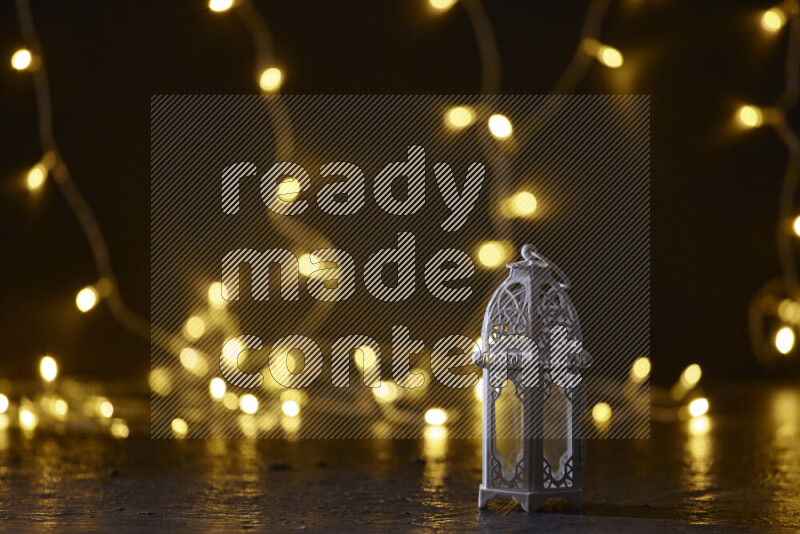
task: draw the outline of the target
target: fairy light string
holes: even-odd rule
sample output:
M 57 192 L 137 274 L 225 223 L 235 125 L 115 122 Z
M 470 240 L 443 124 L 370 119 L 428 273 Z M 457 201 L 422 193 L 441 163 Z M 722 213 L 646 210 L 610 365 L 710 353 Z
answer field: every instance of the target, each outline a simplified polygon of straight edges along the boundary
M 167 340 L 166 347 L 188 372 L 196 372 L 203 354 L 189 354 L 184 336 L 164 332 L 128 307 L 121 294 L 104 235 L 92 210 L 82 194 L 60 152 L 53 129 L 52 103 L 42 48 L 34 23 L 29 0 L 16 0 L 18 22 L 26 47 L 17 51 L 11 59 L 12 68 L 32 72 L 38 117 L 38 133 L 43 155 L 26 176 L 26 186 L 32 191 L 42 188 L 51 175 L 77 219 L 90 247 L 98 277 L 98 282 L 79 290 L 75 306 L 84 313 L 92 310 L 101 299 L 107 302 L 113 317 L 128 330 L 149 340 L 153 331 Z M 775 301 L 777 295 L 787 291 L 793 300 L 798 300 L 798 280 L 791 227 L 795 214 L 795 199 L 800 178 L 800 138 L 787 119 L 796 106 L 800 95 L 800 16 L 796 0 L 788 0 L 762 13 L 761 24 L 765 32 L 776 33 L 788 28 L 784 89 L 771 106 L 761 107 L 750 104 L 736 111 L 737 121 L 747 129 L 768 125 L 787 149 L 788 157 L 779 200 L 777 246 L 782 278 L 766 284 L 753 300 L 751 312 L 751 335 L 756 352 L 763 352 L 771 343 L 781 354 L 789 354 L 795 346 L 793 325 L 784 325 L 772 339 L 765 328 L 753 325 L 761 320 L 765 300 Z M 624 68 L 624 55 L 601 39 L 601 31 L 612 0 L 592 0 L 585 16 L 580 38 L 570 62 L 554 84 L 551 94 L 572 94 L 585 77 L 594 59 L 607 68 Z M 287 75 L 275 60 L 272 32 L 251 0 L 211 0 L 207 5 L 212 12 L 221 13 L 231 10 L 239 17 L 252 39 L 256 64 L 255 82 L 265 95 L 278 95 Z M 490 94 L 500 91 L 501 61 L 491 22 L 480 0 L 428 0 L 439 16 L 459 4 L 463 6 L 475 34 L 481 61 L 481 93 Z M 503 142 L 515 134 L 512 119 L 490 109 L 475 110 L 467 106 L 456 105 L 445 111 L 445 124 L 456 133 L 472 125 L 480 115 L 488 115 L 486 141 Z M 266 98 L 276 136 L 276 159 L 287 159 L 293 148 L 290 116 L 280 100 Z M 536 212 L 536 198 L 528 191 L 514 193 L 507 189 L 496 202 L 505 204 L 506 217 L 529 217 Z M 298 234 L 306 241 L 331 246 L 323 235 L 304 225 L 286 225 L 275 220 L 276 230 L 296 243 Z M 477 246 L 479 260 L 489 269 L 502 264 L 510 244 L 487 242 Z M 212 304 L 204 315 L 210 327 L 234 333 L 237 322 L 230 313 L 211 312 Z M 638 385 L 649 377 L 650 363 L 638 358 L 631 370 L 631 382 Z M 24 401 L 19 408 L 21 426 L 34 426 L 40 416 Z M 375 391 L 375 399 L 391 413 L 397 392 L 388 388 Z M 229 393 L 219 378 L 212 378 L 206 394 L 222 402 Z M 693 370 L 688 379 L 676 383 L 683 399 L 697 384 Z M 282 401 L 283 411 L 297 416 L 303 403 L 290 398 Z M 694 399 L 688 408 L 692 415 L 706 413 L 709 403 Z M 259 404 L 243 397 L 237 401 L 245 413 L 256 412 Z M 178 416 L 171 425 L 176 434 L 187 434 L 187 421 Z M 111 432 L 119 437 L 128 433 L 121 420 L 111 424 Z M 597 419 L 605 421 L 611 418 L 612 406 L 599 407 Z M 100 417 L 113 413 L 105 401 L 98 401 Z M 313 330 L 325 316 L 314 312 L 315 322 L 305 325 Z M 56 415 L 65 408 L 56 400 L 51 404 Z M 8 410 L 9 400 L 4 395 L 1 400 L 3 414 Z M 786 324 L 776 305 L 772 311 Z M 795 309 L 786 304 L 783 315 L 790 316 L 788 309 Z M 156 377 L 154 390 L 163 386 Z M 800 309 L 796 312 L 796 323 L 800 324 Z M 53 368 L 48 361 L 46 372 L 51 373 Z
M 794 110 L 800 97 L 800 6 L 796 0 L 787 0 L 762 13 L 761 24 L 765 32 L 776 33 L 788 25 L 787 48 L 784 71 L 784 87 L 771 106 L 761 107 L 751 104 L 743 105 L 737 110 L 736 119 L 745 130 L 768 125 L 787 149 L 788 157 L 778 199 L 778 218 L 776 226 L 776 246 L 781 272 L 780 277 L 770 281 L 761 288 L 751 300 L 748 313 L 751 346 L 759 359 L 767 366 L 774 366 L 795 349 L 795 332 L 793 327 L 800 322 L 799 292 L 794 240 L 800 234 L 794 230 L 793 223 L 796 219 L 796 201 L 800 172 L 800 139 L 797 132 L 791 128 L 787 118 Z M 778 329 L 765 324 L 765 316 L 771 316 L 777 319 Z

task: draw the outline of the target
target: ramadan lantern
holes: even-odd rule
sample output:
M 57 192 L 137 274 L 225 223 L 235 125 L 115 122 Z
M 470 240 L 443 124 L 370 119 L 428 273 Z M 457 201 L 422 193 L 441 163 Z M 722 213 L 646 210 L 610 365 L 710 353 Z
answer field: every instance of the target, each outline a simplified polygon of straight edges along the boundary
M 509 274 L 490 299 L 484 318 L 482 330 L 482 350 L 475 354 L 475 363 L 483 369 L 483 472 L 479 495 L 479 507 L 483 508 L 494 498 L 510 497 L 528 511 L 535 510 L 550 497 L 566 498 L 580 508 L 581 502 L 581 470 L 585 465 L 585 442 L 580 435 L 580 416 L 584 413 L 585 391 L 580 372 L 591 363 L 591 357 L 582 347 L 581 329 L 576 311 L 566 291 L 570 284 L 564 273 L 554 264 L 539 254 L 532 245 L 525 245 L 521 251 L 523 260 L 508 265 Z

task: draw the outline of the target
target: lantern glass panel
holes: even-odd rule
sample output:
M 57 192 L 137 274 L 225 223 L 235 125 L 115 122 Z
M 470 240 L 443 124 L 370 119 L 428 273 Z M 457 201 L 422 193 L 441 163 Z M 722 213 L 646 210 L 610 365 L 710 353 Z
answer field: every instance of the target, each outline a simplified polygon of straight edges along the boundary
M 544 413 L 543 430 L 544 434 L 543 445 L 543 454 L 550 467 L 550 472 L 554 481 L 560 481 L 567 470 L 567 464 L 572 456 L 572 432 L 571 423 L 572 415 L 571 404 L 563 394 L 561 388 L 553 386 L 549 397 L 544 405 Z
M 512 380 L 506 380 L 499 397 L 495 400 L 495 457 L 499 465 L 502 476 L 501 486 L 517 487 L 522 481 L 522 477 L 517 468 L 523 457 L 523 406 L 516 394 L 516 389 Z

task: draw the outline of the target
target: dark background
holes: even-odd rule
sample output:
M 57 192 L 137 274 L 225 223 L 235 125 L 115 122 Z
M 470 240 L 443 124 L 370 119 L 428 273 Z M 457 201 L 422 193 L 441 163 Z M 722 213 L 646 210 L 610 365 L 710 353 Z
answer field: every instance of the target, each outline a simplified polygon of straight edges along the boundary
M 601 38 L 624 53 L 627 66 L 615 73 L 594 62 L 578 93 L 651 94 L 652 214 L 652 336 L 653 382 L 668 385 L 689 362 L 701 363 L 707 377 L 767 377 L 749 348 L 746 326 L 747 303 L 754 291 L 779 272 L 774 243 L 779 186 L 786 160 L 785 149 L 767 127 L 740 133 L 733 126 L 734 111 L 743 103 L 768 105 L 782 89 L 786 31 L 767 35 L 759 26 L 759 15 L 771 2 L 698 1 L 618 1 L 608 14 Z M 33 1 L 33 6 L 53 95 L 55 128 L 62 154 L 104 229 L 123 295 L 132 308 L 145 315 L 149 307 L 149 103 L 152 94 L 237 94 L 257 92 L 256 67 L 250 38 L 237 16 L 210 13 L 204 1 L 100 2 Z M 90 250 L 71 211 L 52 182 L 35 196 L 24 189 L 24 174 L 40 157 L 31 73 L 11 71 L 7 60 L 21 43 L 13 1 L 0 2 L 0 55 L 3 59 L 0 110 L 0 227 L 2 231 L 2 286 L 0 290 L 0 377 L 34 377 L 39 357 L 47 352 L 57 355 L 63 373 L 144 379 L 149 368 L 149 342 L 128 333 L 112 319 L 104 304 L 87 314 L 78 313 L 73 302 L 79 288 L 97 281 Z M 472 94 L 480 91 L 480 62 L 473 32 L 461 7 L 433 17 L 424 0 L 254 2 L 273 31 L 276 56 L 286 75 L 282 93 Z M 571 58 L 579 37 L 587 2 L 526 2 L 506 0 L 485 3 L 499 44 L 503 74 L 502 93 L 547 94 Z

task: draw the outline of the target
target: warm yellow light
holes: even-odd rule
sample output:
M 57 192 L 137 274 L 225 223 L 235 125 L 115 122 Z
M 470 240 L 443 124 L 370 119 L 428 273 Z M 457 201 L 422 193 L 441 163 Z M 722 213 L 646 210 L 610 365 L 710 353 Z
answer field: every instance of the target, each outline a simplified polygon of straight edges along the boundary
M 231 8 L 233 4 L 233 0 L 210 0 L 208 5 L 210 10 L 217 12 L 222 12 L 226 11 Z
M 40 373 L 42 377 L 45 381 L 49 382 L 53 381 L 56 377 L 58 373 L 58 367 L 56 361 L 50 356 L 46 356 L 41 359 L 40 364 Z
M 286 177 L 278 184 L 277 195 L 280 200 L 287 202 L 292 202 L 300 195 L 300 186 L 298 181 L 292 177 Z
M 737 118 L 741 125 L 750 128 L 759 127 L 763 122 L 763 112 L 757 107 L 749 105 L 745 105 L 740 107 L 737 114 Z
M 689 405 L 689 412 L 693 417 L 697 417 L 703 415 L 708 411 L 709 407 L 709 401 L 705 398 L 697 398 L 692 401 Z
M 227 409 L 231 410 L 235 410 L 239 405 L 239 399 L 237 395 L 229 391 L 224 394 L 223 399 L 223 404 Z
M 282 403 L 282 412 L 286 415 L 290 417 L 294 417 L 298 415 L 300 411 L 300 407 L 296 401 L 290 400 Z
M 53 405 L 53 408 L 56 414 L 63 417 L 67 414 L 69 407 L 67 402 L 62 399 L 57 399 Z
M 456 0 L 429 0 L 430 6 L 437 10 L 442 11 L 449 9 L 458 1 Z
M 32 192 L 38 189 L 43 185 L 47 175 L 47 167 L 41 163 L 35 164 L 27 174 L 26 183 L 27 189 Z
M 7 396 L 3 394 L 0 394 L 0 414 L 5 413 L 7 410 L 9 406 L 9 400 Z
M 220 308 L 224 307 L 228 302 L 222 297 L 223 293 L 223 285 L 219 282 L 215 282 L 210 284 L 207 295 L 208 297 L 209 305 L 213 308 Z
M 601 402 L 594 405 L 592 409 L 592 416 L 595 422 L 602 424 L 608 422 L 612 415 L 612 409 L 608 403 Z
M 498 139 L 506 139 L 512 135 L 513 129 L 511 122 L 506 116 L 499 114 L 493 114 L 488 121 L 488 128 L 493 136 Z
M 786 323 L 800 323 L 800 303 L 794 301 L 790 299 L 783 299 L 778 306 L 777 310 L 779 318 Z
M 22 70 L 26 69 L 31 65 L 33 56 L 29 50 L 25 49 L 19 49 L 12 55 L 11 62 L 12 67 L 17 70 Z
M 505 244 L 499 241 L 488 241 L 482 244 L 481 244 L 478 250 L 478 259 L 480 263 L 489 268 L 493 268 L 502 264 L 506 261 L 508 253 Z
M 361 346 L 353 353 L 356 365 L 360 370 L 365 368 L 368 370 L 374 369 L 374 366 L 378 364 L 378 359 L 376 354 L 373 349 L 368 346 Z
M 680 383 L 686 388 L 692 388 L 698 383 L 702 376 L 702 371 L 701 367 L 697 364 L 691 364 L 685 369 L 681 375 L 680 379 Z
M 24 409 L 20 411 L 19 417 L 20 423 L 23 429 L 32 429 L 36 427 L 38 423 L 38 416 L 29 410 Z
M 610 68 L 620 68 L 623 64 L 623 56 L 617 49 L 603 44 L 598 51 L 597 58 L 602 64 Z
M 516 215 L 523 217 L 532 215 L 536 211 L 537 205 L 536 197 L 532 193 L 525 191 L 516 194 L 512 199 L 512 207 Z
M 116 418 L 118 419 L 114 419 L 110 427 L 110 430 L 113 437 L 121 439 L 127 438 L 129 435 L 129 429 L 125 421 L 122 419 Z
M 782 354 L 787 354 L 792 350 L 795 342 L 795 336 L 793 330 L 788 327 L 782 327 L 777 333 L 774 341 L 776 349 Z
M 187 337 L 191 339 L 196 339 L 200 337 L 204 334 L 205 330 L 205 323 L 201 317 L 195 316 L 191 316 L 187 321 L 184 328 L 184 332 Z
M 710 421 L 709 417 L 705 415 L 700 416 L 692 418 L 689 423 L 689 431 L 691 435 L 697 436 L 702 435 L 707 433 L 710 428 Z
M 650 374 L 651 370 L 651 363 L 648 357 L 640 357 L 635 360 L 632 366 L 630 371 L 630 375 L 631 379 L 635 382 L 641 382 L 647 378 Z
M 96 306 L 99 296 L 96 290 L 91 286 L 86 286 L 77 293 L 75 300 L 77 308 L 82 312 L 87 312 Z
M 207 364 L 201 355 L 196 350 L 189 348 L 185 348 L 180 351 L 179 359 L 184 368 L 196 375 L 201 376 L 207 371 Z
M 3 431 L 7 429 L 10 425 L 10 419 L 8 415 L 0 413 L 0 431 Z
M 482 402 L 483 400 L 483 386 L 484 382 L 482 377 L 477 383 L 475 386 L 474 390 L 474 394 L 477 399 Z
M 110 418 L 114 412 L 114 408 L 111 402 L 105 400 L 99 403 L 98 412 L 102 417 L 106 418 Z
M 310 254 L 304 252 L 298 259 L 298 263 L 299 273 L 304 276 L 309 276 L 313 272 L 319 269 L 318 259 Z
M 176 418 L 172 420 L 171 425 L 172 430 L 178 435 L 182 436 L 188 433 L 188 425 L 186 421 L 180 418 Z
M 283 76 L 282 71 L 276 67 L 270 67 L 263 71 L 259 79 L 259 84 L 262 90 L 269 92 L 277 91 L 281 87 Z
M 453 107 L 448 110 L 445 116 L 445 123 L 450 127 L 454 129 L 461 129 L 467 127 L 474 121 L 475 115 L 471 108 L 463 106 L 456 106 L 458 107 Z
M 179 358 L 181 363 L 186 369 L 190 370 L 194 369 L 197 365 L 198 356 L 196 351 L 190 348 L 185 348 L 181 350 Z
M 800 215 L 798 215 L 794 220 L 792 225 L 793 229 L 793 230 L 797 236 L 800 236 Z
M 764 12 L 761 18 L 761 24 L 763 29 L 769 32 L 778 32 L 785 24 L 787 19 L 784 11 L 778 7 L 774 7 Z
M 435 408 L 426 411 L 424 418 L 427 424 L 438 426 L 442 425 L 446 422 L 447 418 L 446 412 L 441 409 Z
M 379 386 L 372 389 L 373 394 L 379 402 L 384 403 L 392 402 L 397 398 L 398 394 L 397 389 L 392 382 L 388 382 L 384 381 Z
M 604 44 L 594 39 L 588 38 L 582 42 L 583 51 L 587 54 L 594 57 L 602 64 L 610 68 L 616 68 L 621 67 L 624 61 L 623 56 L 620 51 L 613 47 Z
M 259 404 L 258 400 L 254 395 L 250 394 L 244 394 L 240 399 L 239 403 L 240 409 L 244 412 L 248 414 L 254 414 L 258 409 Z
M 209 386 L 209 390 L 212 397 L 216 399 L 221 399 L 224 397 L 226 390 L 226 386 L 225 381 L 221 378 L 217 377 L 212 379 Z
M 165 396 L 169 394 L 171 390 L 171 380 L 168 371 L 164 368 L 156 368 L 151 370 L 149 377 L 149 384 L 152 391 L 158 395 Z
M 231 366 L 237 365 L 240 356 L 245 348 L 242 343 L 235 339 L 230 339 L 223 345 L 222 354 L 226 365 Z

